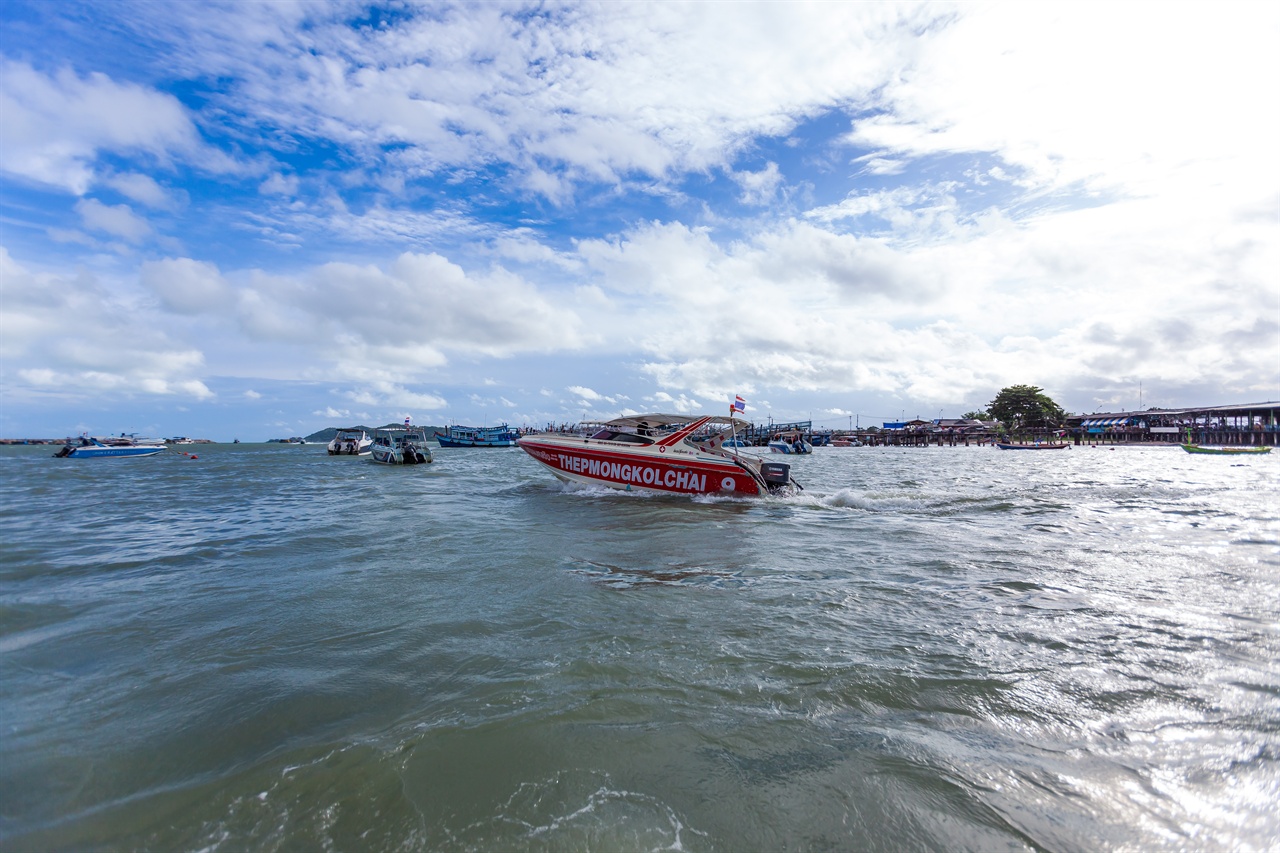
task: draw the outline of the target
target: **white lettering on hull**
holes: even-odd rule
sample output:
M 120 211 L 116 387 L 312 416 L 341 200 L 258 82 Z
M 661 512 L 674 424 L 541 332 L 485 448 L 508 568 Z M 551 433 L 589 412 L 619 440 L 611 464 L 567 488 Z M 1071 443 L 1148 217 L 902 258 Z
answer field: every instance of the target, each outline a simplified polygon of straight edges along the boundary
M 627 464 L 559 453 L 552 458 L 560 470 L 592 478 L 616 483 L 633 484 L 684 492 L 706 492 L 707 475 L 687 470 L 676 470 L 671 468 L 637 464 Z M 732 482 L 732 477 L 725 477 L 719 485 L 725 489 L 725 482 Z

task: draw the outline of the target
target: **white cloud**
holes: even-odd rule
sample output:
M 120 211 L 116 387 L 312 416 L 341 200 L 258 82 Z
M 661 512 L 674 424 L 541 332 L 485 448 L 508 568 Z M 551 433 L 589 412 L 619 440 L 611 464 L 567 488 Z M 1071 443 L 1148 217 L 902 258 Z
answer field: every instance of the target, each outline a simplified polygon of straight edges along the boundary
M 86 275 L 68 277 L 32 271 L 15 262 L 4 249 L 0 247 L 0 324 L 4 329 L 0 351 L 17 380 L 6 391 L 18 399 L 26 399 L 25 390 L 35 389 L 57 396 L 79 397 L 170 395 L 207 399 L 214 395 L 201 378 L 204 365 L 204 353 L 170 336 L 125 295 Z M 81 322 L 84 317 L 92 317 L 94 322 Z
M 114 173 L 101 178 L 101 183 L 119 192 L 129 198 L 154 209 L 170 211 L 177 209 L 179 205 L 175 197 L 150 176 L 138 173 Z
M 99 72 L 83 76 L 65 68 L 49 76 L 24 63 L 5 59 L 0 67 L 0 112 L 6 119 L 0 123 L 0 171 L 84 195 L 93 182 L 97 159 L 102 152 L 142 153 L 163 164 L 175 156 L 199 156 L 201 166 L 214 171 L 227 171 L 233 162 L 226 155 L 206 148 L 184 107 L 175 97 L 131 83 L 120 83 Z
M 445 409 L 448 405 L 446 400 L 436 395 L 412 391 L 400 384 L 384 380 L 370 382 L 358 389 L 347 393 L 348 397 L 359 404 L 374 407 L 405 407 L 418 410 L 420 414 L 427 414 Z
M 783 178 L 776 163 L 770 161 L 764 170 L 757 172 L 736 172 L 732 176 L 742 189 L 740 200 L 743 204 L 759 206 L 767 205 L 774 200 L 783 182 Z
M 228 77 L 238 84 L 222 95 L 228 115 L 269 116 L 272 125 L 306 136 L 329 139 L 387 167 L 387 173 L 409 177 L 498 161 L 513 164 L 518 184 L 557 203 L 567 203 L 578 180 L 620 183 L 637 174 L 655 179 L 723 166 L 757 134 L 785 135 L 799 120 L 871 92 L 901 61 L 893 46 L 910 42 L 917 30 L 948 11 L 886 4 L 708 4 L 678 5 L 617 2 L 602 6 L 559 7 L 528 16 L 513 8 L 481 4 L 451 8 L 447 14 L 408 14 L 386 30 L 351 33 L 346 9 L 313 4 L 287 8 L 246 5 L 210 17 L 187 7 L 174 7 L 164 21 L 150 21 L 146 36 L 161 39 L 192 77 Z
M 166 308 L 180 314 L 220 313 L 226 311 L 234 298 L 230 288 L 223 280 L 216 266 L 212 263 L 196 261 L 188 258 L 178 258 L 143 263 L 140 269 L 140 280 L 143 286 L 155 293 Z
M 133 213 L 128 205 L 106 205 L 94 199 L 81 199 L 76 203 L 75 207 L 86 227 L 120 237 L 133 244 L 141 243 L 153 233 L 151 226 L 142 218 Z
M 974 152 L 993 152 L 1035 187 L 1060 188 L 1079 183 L 1096 192 L 1161 193 L 1172 179 L 1202 188 L 1253 180 L 1274 186 L 1280 163 L 1265 158 L 1277 136 L 1280 113 L 1273 108 L 1276 73 L 1270 55 L 1280 24 L 1280 15 L 1274 7 L 1248 3 L 1208 16 L 1183 6 L 1155 16 L 1142 4 L 1109 8 L 1103 18 L 1093 9 L 1071 5 L 1001 3 L 959 6 L 954 22 L 924 34 L 908 68 L 886 79 L 881 95 L 884 111 L 855 121 L 851 140 L 861 145 L 908 156 Z
M 590 402 L 594 402 L 606 399 L 605 397 L 592 389 L 581 386 L 571 386 L 566 389 L 571 395 Z
M 274 195 L 293 196 L 297 194 L 300 180 L 294 175 L 286 176 L 280 173 L 273 173 L 259 185 L 259 193 L 266 195 Z

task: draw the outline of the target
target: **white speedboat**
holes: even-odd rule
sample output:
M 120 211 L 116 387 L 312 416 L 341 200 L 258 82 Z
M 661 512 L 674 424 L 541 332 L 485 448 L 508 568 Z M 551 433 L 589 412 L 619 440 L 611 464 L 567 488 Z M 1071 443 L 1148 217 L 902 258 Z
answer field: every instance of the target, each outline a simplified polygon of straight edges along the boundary
M 560 433 L 540 433 L 519 438 L 517 444 L 562 481 L 627 490 L 640 489 L 667 493 L 756 495 L 787 492 L 801 487 L 791 477 L 788 463 L 770 462 L 723 447 L 738 430 L 750 426 L 744 421 L 726 417 L 649 414 L 619 418 L 599 424 L 596 431 L 586 436 Z
M 327 447 L 328 455 L 361 456 L 370 455 L 373 442 L 364 429 L 339 429 Z
M 427 437 L 423 429 L 409 426 L 405 428 L 383 429 L 376 430 L 371 446 L 372 461 L 382 464 L 393 465 L 402 465 L 425 464 L 433 461 L 433 455 L 427 443 Z

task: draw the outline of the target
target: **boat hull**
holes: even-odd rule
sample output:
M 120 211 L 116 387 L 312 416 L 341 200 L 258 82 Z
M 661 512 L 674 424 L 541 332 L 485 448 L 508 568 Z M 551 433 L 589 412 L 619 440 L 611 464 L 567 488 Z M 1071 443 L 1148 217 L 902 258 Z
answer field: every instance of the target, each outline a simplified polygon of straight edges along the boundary
M 772 453 L 793 454 L 804 454 L 812 452 L 813 446 L 805 442 L 799 442 L 793 443 L 782 441 L 769 441 L 768 448 Z
M 71 448 L 70 452 L 65 454 L 57 454 L 62 458 L 88 459 L 93 458 L 136 458 L 153 456 L 165 451 L 165 447 L 142 446 L 138 447 L 109 447 L 90 446 Z
M 1017 444 L 997 443 L 997 447 L 1003 450 L 1056 450 L 1065 449 L 1070 446 L 1066 443 L 1056 444 L 1033 444 L 1025 445 Z
M 451 438 L 436 432 L 435 437 L 440 446 L 446 448 L 502 447 L 508 448 L 517 446 L 515 439 L 493 439 L 471 440 Z
M 752 475 L 730 459 L 712 458 L 674 450 L 646 452 L 617 450 L 593 445 L 584 440 L 546 439 L 531 435 L 518 440 L 518 446 L 563 481 L 586 485 L 593 485 L 628 491 L 643 490 L 674 494 L 725 494 L 760 495 L 760 487 Z
M 1181 446 L 1184 451 L 1195 454 L 1234 455 L 1252 455 L 1265 454 L 1271 452 L 1271 447 L 1208 447 L 1190 444 L 1182 444 Z
M 495 427 L 477 427 L 449 426 L 444 432 L 436 431 L 433 436 L 442 448 L 515 447 L 517 437 L 506 423 Z
M 388 448 L 384 446 L 375 445 L 370 454 L 373 462 L 386 465 L 418 465 L 431 463 L 434 459 L 428 450 L 415 448 L 408 451 L 403 451 L 397 448 Z

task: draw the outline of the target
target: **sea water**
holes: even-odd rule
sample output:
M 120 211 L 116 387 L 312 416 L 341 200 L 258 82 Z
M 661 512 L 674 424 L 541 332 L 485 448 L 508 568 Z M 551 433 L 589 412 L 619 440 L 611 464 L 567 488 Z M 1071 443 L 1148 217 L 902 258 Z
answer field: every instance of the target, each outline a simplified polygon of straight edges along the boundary
M 327 454 L 322 446 L 211 445 L 145 459 L 59 460 L 47 446 L 0 450 L 0 848 L 210 850 L 918 850 L 1275 849 L 1280 831 L 1280 457 L 1191 456 L 1174 447 L 1012 452 L 986 448 L 826 448 L 788 460 L 805 491 L 797 497 L 750 499 L 672 497 L 567 487 L 516 449 L 437 450 L 434 464 L 400 469 Z

